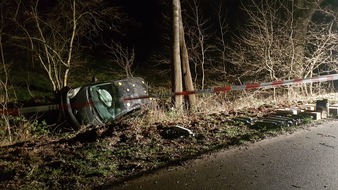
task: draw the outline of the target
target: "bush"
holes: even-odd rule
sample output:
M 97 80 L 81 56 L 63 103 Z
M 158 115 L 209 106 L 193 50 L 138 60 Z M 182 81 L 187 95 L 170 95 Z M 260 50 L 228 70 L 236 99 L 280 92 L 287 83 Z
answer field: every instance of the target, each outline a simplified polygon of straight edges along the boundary
M 43 121 L 44 122 L 39 122 L 36 120 L 30 120 L 26 118 L 23 116 L 5 116 L 7 117 L 2 117 L 0 120 L 0 138 L 1 144 L 3 144 L 7 142 L 19 142 L 24 141 L 31 140 L 35 138 L 39 138 L 43 136 L 46 136 L 50 134 L 50 130 L 47 124 Z

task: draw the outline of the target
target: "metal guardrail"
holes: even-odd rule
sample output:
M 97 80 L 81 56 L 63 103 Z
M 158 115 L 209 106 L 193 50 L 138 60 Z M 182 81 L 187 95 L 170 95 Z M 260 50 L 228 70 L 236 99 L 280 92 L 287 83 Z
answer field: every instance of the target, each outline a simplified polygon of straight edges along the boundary
M 269 88 L 281 86 L 295 85 L 312 83 L 332 81 L 338 79 L 338 74 L 329 74 L 331 75 L 318 76 L 310 78 L 279 81 L 259 83 L 248 84 L 242 85 L 229 85 L 222 87 L 217 87 L 205 89 L 196 90 L 192 91 L 186 91 L 170 93 L 162 95 L 154 96 L 160 98 L 166 98 L 179 95 L 186 96 L 193 94 L 215 93 L 224 92 L 243 90 L 249 90 L 263 88 Z M 0 110 L 0 114 L 4 114 L 13 115 L 42 112 L 52 111 L 59 110 L 62 106 L 58 104 L 52 104 L 48 105 L 36 106 L 30 107 L 16 108 L 4 109 Z M 141 97 L 125 98 L 124 101 L 128 101 L 138 99 L 154 98 L 150 96 L 143 96 Z M 87 102 L 80 105 L 73 105 L 76 106 L 89 106 L 90 103 Z

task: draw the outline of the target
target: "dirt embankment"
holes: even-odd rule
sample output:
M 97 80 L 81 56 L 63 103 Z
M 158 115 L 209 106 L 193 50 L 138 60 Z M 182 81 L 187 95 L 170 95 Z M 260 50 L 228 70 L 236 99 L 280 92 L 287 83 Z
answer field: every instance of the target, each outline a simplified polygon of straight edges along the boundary
M 207 115 L 193 116 L 185 122 L 175 123 L 157 123 L 143 126 L 135 125 L 129 120 L 117 123 L 104 127 L 89 127 L 76 133 L 70 133 L 61 137 L 51 136 L 41 138 L 35 141 L 17 143 L 9 146 L 0 146 L 0 189 L 89 189 L 102 185 L 108 181 L 118 183 L 130 178 L 174 164 L 182 164 L 187 160 L 195 158 L 203 154 L 223 148 L 241 144 L 248 141 L 255 141 L 287 132 L 292 132 L 297 127 L 281 127 L 269 130 L 263 130 L 253 129 L 246 125 L 233 122 L 231 118 L 235 116 L 260 117 L 274 112 L 274 107 L 265 105 L 255 109 L 247 109 L 243 111 L 233 111 Z M 174 131 L 168 130 L 168 126 L 182 126 L 192 131 L 194 135 L 182 137 Z

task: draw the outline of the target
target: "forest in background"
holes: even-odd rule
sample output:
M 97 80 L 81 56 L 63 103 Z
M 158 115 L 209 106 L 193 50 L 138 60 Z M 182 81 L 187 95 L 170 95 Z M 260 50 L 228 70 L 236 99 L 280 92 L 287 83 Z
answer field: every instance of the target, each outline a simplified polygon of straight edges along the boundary
M 174 0 L 170 2 L 163 0 L 150 0 L 145 2 L 138 0 L 1 0 L 0 5 L 0 105 L 3 113 L 14 104 L 20 106 L 21 101 L 39 103 L 45 103 L 54 98 L 54 92 L 66 86 L 75 87 L 92 82 L 93 75 L 100 81 L 119 79 L 132 76 L 143 77 L 150 86 L 150 90 L 163 94 L 171 91 L 174 56 L 174 38 L 173 19 L 180 15 L 185 32 L 179 32 L 180 47 L 184 38 L 194 89 L 205 89 L 210 87 L 313 77 L 337 72 L 337 32 L 338 0 L 220 0 L 211 1 L 199 0 Z M 194 112 L 179 112 L 168 98 L 154 100 L 152 104 L 131 117 L 125 117 L 104 126 L 83 126 L 78 130 L 48 123 L 38 114 L 25 116 L 0 115 L 0 189 L 96 189 L 108 184 L 115 185 L 150 172 L 176 165 L 184 165 L 186 161 L 217 150 L 260 140 L 306 128 L 314 123 L 310 117 L 301 118 L 304 125 L 266 126 L 256 128 L 247 123 L 236 122 L 236 118 L 252 122 L 275 113 L 277 108 L 295 108 L 318 99 L 317 93 L 336 104 L 337 93 L 329 94 L 331 82 L 277 88 L 236 91 L 198 95 Z M 174 127 L 189 129 L 195 135 L 183 136 L 172 131 Z M 60 113 L 49 113 L 54 120 Z
M 164 87 L 170 88 L 170 73 L 172 53 L 172 21 L 172 4 L 167 1 L 150 1 L 144 4 L 136 1 L 114 1 L 96 0 L 83 2 L 79 1 L 54 1 L 50 0 L 10 1 L 3 0 L 0 5 L 1 9 L 0 47 L 1 53 L 1 99 L 3 103 L 8 93 L 7 101 L 18 101 L 36 96 L 42 92 L 56 91 L 65 86 L 75 87 L 90 82 L 94 75 L 100 80 L 112 80 L 132 76 L 141 76 L 154 86 L 158 86 L 155 81 L 160 81 Z M 330 0 L 301 0 L 289 1 L 285 0 L 243 1 L 223 0 L 208 2 L 197 0 L 183 0 L 182 5 L 182 15 L 191 71 L 195 88 L 202 89 L 208 86 L 270 81 L 300 78 L 304 78 L 336 72 L 337 62 L 337 2 Z

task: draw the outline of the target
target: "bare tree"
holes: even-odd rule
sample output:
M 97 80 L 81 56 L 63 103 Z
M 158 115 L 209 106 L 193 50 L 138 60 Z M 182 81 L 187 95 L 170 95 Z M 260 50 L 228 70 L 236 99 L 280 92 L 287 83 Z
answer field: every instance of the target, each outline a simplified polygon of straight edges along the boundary
M 319 20 L 314 20 L 309 23 L 309 27 L 307 41 L 308 47 L 306 50 L 304 74 L 304 77 L 312 77 L 317 70 L 317 74 L 325 73 L 336 72 L 338 67 L 337 63 L 338 61 L 338 57 L 336 56 L 338 47 L 338 20 L 337 7 L 336 10 L 328 9 L 322 9 L 318 10 L 318 17 L 323 18 Z
M 283 20 L 277 16 L 281 12 L 285 12 L 285 8 L 278 0 L 272 1 L 265 0 L 258 3 L 254 0 L 249 8 L 247 5 L 244 9 L 248 16 L 248 21 L 249 23 L 235 42 L 233 47 L 229 47 L 228 54 L 228 60 L 242 69 L 242 76 L 247 77 L 252 77 L 253 80 L 257 79 L 260 80 L 273 80 L 284 79 L 287 75 L 289 71 L 290 54 L 292 53 L 292 38 L 290 42 L 289 20 Z
M 3 42 L 3 31 L 4 21 L 3 8 L 4 10 L 3 4 L 0 4 L 0 31 L 0 57 L 1 55 L 0 64 L 1 67 L 0 72 L 0 95 L 1 115 L 1 120 L 4 121 L 5 125 L 7 128 L 10 143 L 12 139 L 11 129 L 7 112 L 7 105 L 9 101 L 8 86 L 8 80 L 9 76 L 8 71 L 8 67 L 6 63 Z
M 338 59 L 337 55 L 338 43 L 338 20 L 337 7 L 334 11 L 331 6 L 330 9 L 324 8 L 318 10 L 315 14 L 319 19 L 313 19 L 309 24 L 308 35 L 306 40 L 307 44 L 307 48 L 305 50 L 304 64 L 303 67 L 304 72 L 303 74 L 304 78 L 311 77 L 317 75 L 326 74 L 338 71 Z M 309 85 L 310 94 L 313 92 L 313 85 Z
M 320 23 L 312 24 L 311 19 L 315 11 L 319 11 L 318 2 L 303 1 L 303 4 L 298 1 L 292 2 L 279 0 L 269 1 L 259 1 L 252 0 L 250 5 L 243 6 L 245 11 L 249 17 L 248 24 L 237 40 L 234 47 L 229 48 L 229 60 L 243 70 L 242 76 L 254 80 L 275 80 L 295 78 L 310 77 L 315 69 L 320 67 L 324 64 L 326 59 L 332 60 L 331 55 L 336 42 L 336 37 L 330 26 L 332 26 L 334 21 L 333 17 L 329 20 L 333 22 L 318 24 Z M 300 7 L 310 6 L 301 12 Z M 304 22 L 299 20 L 304 18 Z M 325 33 L 330 35 L 323 36 Z
M 131 77 L 133 76 L 132 67 L 134 63 L 135 59 L 135 52 L 133 47 L 131 50 L 128 47 L 124 48 L 122 44 L 114 41 L 112 39 L 110 44 L 105 44 L 105 45 L 108 49 L 108 54 L 112 63 L 112 64 L 116 64 L 118 65 L 124 70 L 126 78 L 127 77 Z
M 31 52 L 33 61 L 39 62 L 47 74 L 48 78 L 51 83 L 54 91 L 68 85 L 69 76 L 72 68 L 76 67 L 80 57 L 80 53 L 84 48 L 82 45 L 85 40 L 92 40 L 92 37 L 100 35 L 100 31 L 107 28 L 111 30 L 117 30 L 113 24 L 102 20 L 102 17 L 109 15 L 111 19 L 121 19 L 115 9 L 103 7 L 101 0 L 81 1 L 77 0 L 65 1 L 57 1 L 52 3 L 46 7 L 41 6 L 42 1 L 34 0 L 28 3 L 20 0 L 17 3 L 17 8 L 13 16 L 13 21 L 23 33 L 13 35 L 13 39 L 17 40 L 17 44 L 21 47 Z
M 20 11 L 22 11 L 24 5 L 20 0 L 18 3 L 18 7 L 14 19 L 17 24 L 25 33 L 25 37 L 18 38 L 19 40 L 28 39 L 30 43 L 28 47 L 32 52 L 33 57 L 37 59 L 45 70 L 52 85 L 54 91 L 58 90 L 67 85 L 69 72 L 73 61 L 74 41 L 77 34 L 77 30 L 79 15 L 77 15 L 76 5 L 77 5 L 75 0 L 71 1 L 69 5 L 71 12 L 69 16 L 65 10 L 64 15 L 66 17 L 59 16 L 55 20 L 44 17 L 39 13 L 41 12 L 38 8 L 39 0 L 32 2 L 26 13 L 30 18 L 23 23 L 19 22 L 17 18 Z M 33 28 L 25 28 L 28 23 Z M 63 22 L 67 22 L 67 24 L 60 24 Z
M 224 74 L 227 74 L 226 68 L 227 66 L 226 60 L 227 62 L 227 55 L 226 57 L 227 51 L 226 36 L 229 28 L 228 24 L 226 20 L 226 13 L 224 13 L 223 6 L 224 5 L 220 4 L 217 9 L 215 9 L 217 19 L 218 33 L 216 33 L 216 44 L 217 44 L 215 48 L 216 50 L 220 55 L 220 59 L 216 59 L 215 62 L 220 62 L 221 64 L 221 69 L 216 69 L 216 72 Z
M 206 64 L 210 63 L 207 59 L 207 54 L 212 51 L 213 46 L 206 42 L 212 37 L 213 34 L 208 33 L 208 29 L 210 29 L 211 24 L 210 18 L 204 18 L 200 5 L 201 2 L 198 0 L 194 0 L 188 4 L 191 11 L 187 11 L 185 16 L 187 17 L 187 36 L 189 44 L 188 48 L 191 55 L 190 58 L 191 62 L 195 65 L 195 84 L 199 78 L 201 82 L 200 84 L 202 89 L 205 87 L 206 73 Z M 200 73 L 201 77 L 198 77 Z
M 296 0 L 291 2 L 292 18 L 291 28 L 292 30 L 292 38 L 294 42 L 294 56 L 293 63 L 296 67 L 293 69 L 299 69 L 297 68 L 303 66 L 305 62 L 306 50 L 308 44 L 307 43 L 309 25 L 315 12 L 320 9 L 320 5 L 325 0 Z M 297 77 L 302 77 L 302 75 L 301 75 Z

